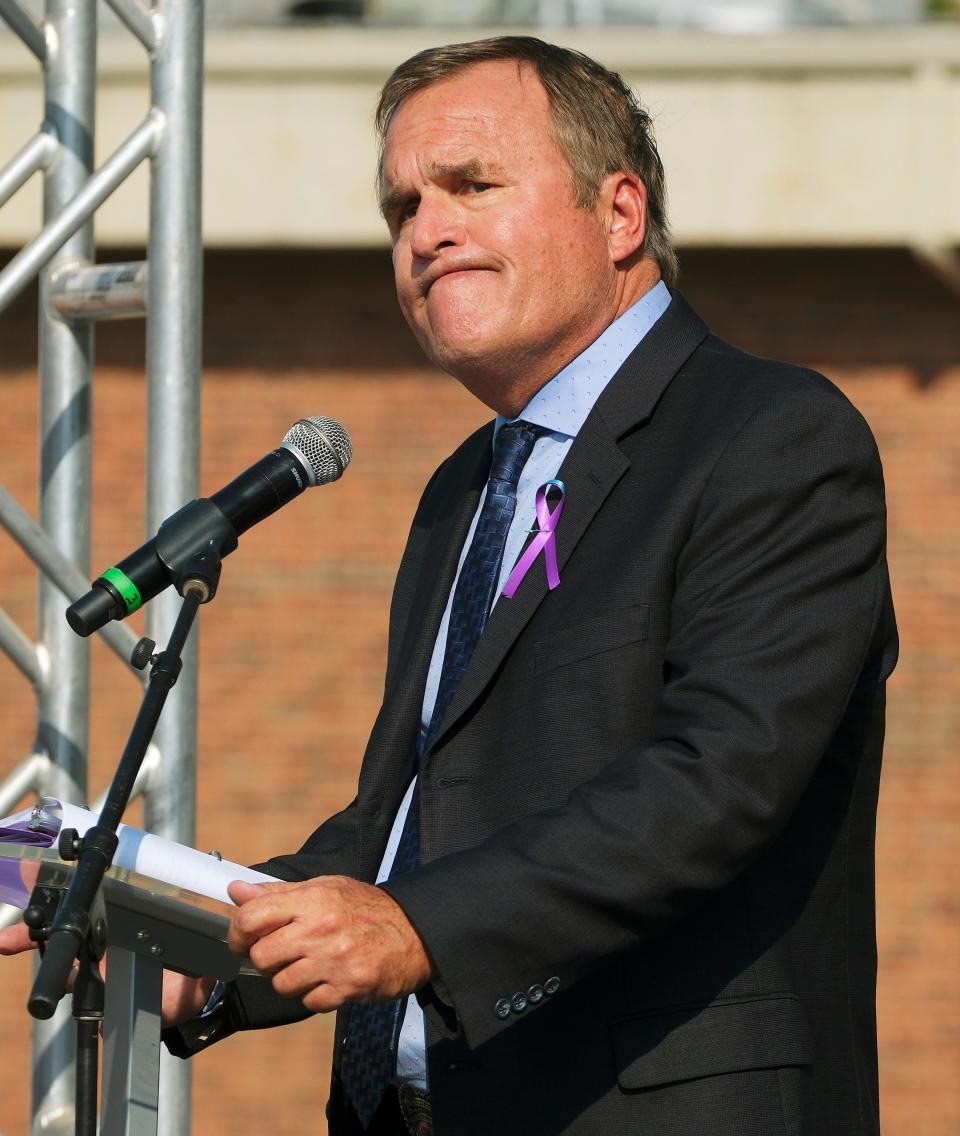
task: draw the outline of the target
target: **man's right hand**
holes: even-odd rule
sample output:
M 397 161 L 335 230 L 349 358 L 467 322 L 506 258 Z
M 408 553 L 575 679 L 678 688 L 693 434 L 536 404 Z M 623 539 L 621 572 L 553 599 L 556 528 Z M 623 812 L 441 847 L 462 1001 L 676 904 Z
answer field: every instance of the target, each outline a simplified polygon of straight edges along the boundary
M 192 978 L 167 970 L 163 976 L 162 1024 L 164 1028 L 177 1025 L 199 1014 L 209 998 L 215 985 L 215 980 L 208 978 Z M 35 948 L 36 944 L 30 940 L 28 927 L 21 922 L 0 931 L 0 956 L 8 956 L 22 953 Z M 101 963 L 101 971 L 106 969 Z M 67 989 L 72 988 L 72 980 Z

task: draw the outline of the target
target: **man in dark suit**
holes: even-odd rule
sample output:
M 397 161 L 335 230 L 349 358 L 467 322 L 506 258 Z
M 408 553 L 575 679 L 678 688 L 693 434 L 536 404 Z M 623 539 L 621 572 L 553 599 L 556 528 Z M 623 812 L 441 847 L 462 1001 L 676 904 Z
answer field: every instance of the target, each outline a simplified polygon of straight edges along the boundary
M 351 806 L 319 828 L 299 853 L 266 866 L 291 883 L 236 886 L 232 944 L 272 977 L 231 986 L 209 1016 L 167 1036 L 185 1054 L 231 1032 L 340 1008 L 331 1132 L 616 1136 L 864 1136 L 878 1132 L 874 989 L 873 840 L 887 676 L 895 663 L 896 641 L 886 568 L 882 474 L 870 430 L 842 395 L 818 374 L 743 354 L 714 337 L 676 291 L 661 170 L 647 119 L 619 78 L 583 56 L 521 37 L 426 51 L 389 79 L 378 112 L 384 147 L 380 181 L 402 310 L 428 355 L 499 415 L 442 464 L 421 498 L 394 590 L 385 692 Z M 180 986 L 168 1000 L 194 1011 L 209 989 Z

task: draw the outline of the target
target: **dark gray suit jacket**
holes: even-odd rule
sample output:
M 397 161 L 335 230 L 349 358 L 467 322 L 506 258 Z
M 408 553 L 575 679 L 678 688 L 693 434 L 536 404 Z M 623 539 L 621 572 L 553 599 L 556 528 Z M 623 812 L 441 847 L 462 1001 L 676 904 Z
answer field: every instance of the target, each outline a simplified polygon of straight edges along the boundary
M 422 868 L 386 885 L 422 934 L 440 977 L 420 994 L 427 1014 L 431 1087 L 437 1135 L 716 1136 L 865 1136 L 877 1133 L 873 839 L 883 731 L 884 685 L 897 653 L 886 565 L 882 473 L 870 430 L 844 397 L 819 374 L 745 355 L 712 336 L 679 295 L 672 305 L 605 389 L 558 474 L 568 488 L 557 538 L 562 583 L 551 593 L 539 562 L 511 600 L 500 598 L 421 771 Z M 289 879 L 336 871 L 372 880 L 410 775 L 427 666 L 459 553 L 488 472 L 490 426 L 466 441 L 433 476 L 415 517 L 393 597 L 384 702 L 365 755 L 356 802 L 317 831 L 297 854 L 266 866 Z M 230 993 L 230 1028 L 271 1024 L 291 1012 L 256 980 Z

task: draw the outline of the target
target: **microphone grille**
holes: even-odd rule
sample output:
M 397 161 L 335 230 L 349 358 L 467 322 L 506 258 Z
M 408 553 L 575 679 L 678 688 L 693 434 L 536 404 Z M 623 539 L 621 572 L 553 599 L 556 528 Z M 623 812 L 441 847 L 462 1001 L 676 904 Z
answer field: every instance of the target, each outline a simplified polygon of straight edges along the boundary
M 338 422 L 328 417 L 316 416 L 298 420 L 288 431 L 283 440 L 283 444 L 295 450 L 304 460 L 315 479 L 314 484 L 323 484 L 337 480 L 350 462 L 352 455 L 352 445 L 347 430 Z

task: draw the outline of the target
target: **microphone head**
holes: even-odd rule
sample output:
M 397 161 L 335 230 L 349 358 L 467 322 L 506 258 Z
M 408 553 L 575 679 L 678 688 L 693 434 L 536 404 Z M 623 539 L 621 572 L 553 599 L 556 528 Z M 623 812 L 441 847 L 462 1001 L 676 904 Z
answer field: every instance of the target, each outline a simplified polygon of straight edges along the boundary
M 337 480 L 343 473 L 352 458 L 352 445 L 348 433 L 340 423 L 327 417 L 317 416 L 297 420 L 284 437 L 282 445 L 292 451 L 302 461 L 312 478 L 311 485 L 321 485 Z

